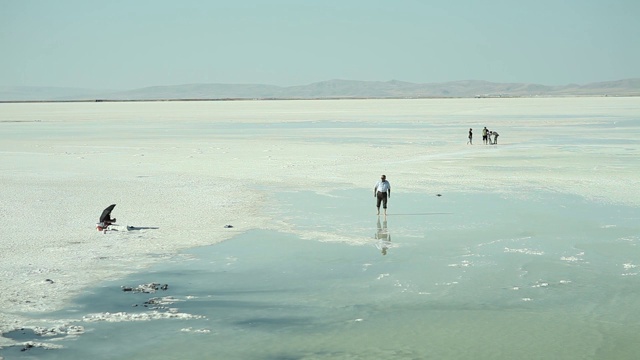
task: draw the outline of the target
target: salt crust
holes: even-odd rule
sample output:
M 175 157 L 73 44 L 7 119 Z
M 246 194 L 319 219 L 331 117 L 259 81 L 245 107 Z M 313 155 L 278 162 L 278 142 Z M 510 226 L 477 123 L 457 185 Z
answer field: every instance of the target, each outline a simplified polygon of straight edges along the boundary
M 0 256 L 0 332 L 42 323 L 31 316 L 60 309 L 86 288 L 136 272 L 188 248 L 217 243 L 254 228 L 298 232 L 271 211 L 272 192 L 306 190 L 327 193 L 338 189 L 359 188 L 368 192 L 381 172 L 387 174 L 397 192 L 479 192 L 526 197 L 527 189 L 574 194 L 596 201 L 636 206 L 640 205 L 638 128 L 629 126 L 601 131 L 598 125 L 611 126 L 617 119 L 634 117 L 640 112 L 640 98 L 551 98 L 543 99 L 477 99 L 193 102 L 79 103 L 0 104 L 0 199 Z M 98 233 L 94 226 L 101 209 L 116 202 L 114 214 L 123 225 L 158 228 Z M 474 146 L 466 145 L 466 131 L 470 126 L 479 131 L 484 126 L 501 131 L 499 146 L 483 146 L 478 135 Z M 297 234 L 303 237 L 331 241 L 361 241 L 357 239 L 338 239 L 329 234 Z M 248 134 L 233 127 L 250 123 L 263 125 L 263 131 Z M 96 321 L 134 316 L 122 313 L 88 316 Z M 281 125 L 322 122 L 336 125 L 317 128 Z M 613 145 L 590 144 L 590 139 L 611 140 Z M 146 316 L 184 316 L 168 314 Z M 342 126 L 357 123 L 363 126 Z
M 107 312 L 90 314 L 83 316 L 82 321 L 87 322 L 96 322 L 100 321 L 113 322 L 146 321 L 164 319 L 180 319 L 184 320 L 191 319 L 200 319 L 205 317 L 203 316 L 177 312 L 177 309 L 170 309 L 167 311 L 158 311 L 154 310 L 149 312 L 133 313 L 122 312 L 112 313 Z

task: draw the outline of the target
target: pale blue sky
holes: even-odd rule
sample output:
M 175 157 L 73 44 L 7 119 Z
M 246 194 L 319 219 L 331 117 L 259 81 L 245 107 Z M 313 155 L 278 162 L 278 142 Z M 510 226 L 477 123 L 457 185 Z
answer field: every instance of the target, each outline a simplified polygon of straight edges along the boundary
M 317 0 L 228 0 L 224 1 L 162 0 L 57 0 L 0 0 L 0 86 L 52 86 L 123 90 L 147 86 L 201 83 L 255 83 L 288 86 L 333 79 L 388 81 L 392 79 L 424 83 L 464 80 L 485 80 L 497 82 L 526 82 L 554 85 L 640 78 L 640 0 L 440 0 Z

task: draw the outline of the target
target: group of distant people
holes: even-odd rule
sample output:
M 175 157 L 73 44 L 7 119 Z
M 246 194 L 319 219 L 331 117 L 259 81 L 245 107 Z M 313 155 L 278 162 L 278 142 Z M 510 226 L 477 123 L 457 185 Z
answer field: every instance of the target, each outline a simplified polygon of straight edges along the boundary
M 497 140 L 499 135 L 497 131 L 489 131 L 486 126 L 485 126 L 482 131 L 482 135 L 483 143 L 486 144 L 496 145 L 497 144 Z M 468 136 L 468 140 L 467 144 L 468 144 L 472 145 L 473 133 L 473 131 L 471 127 L 469 130 Z

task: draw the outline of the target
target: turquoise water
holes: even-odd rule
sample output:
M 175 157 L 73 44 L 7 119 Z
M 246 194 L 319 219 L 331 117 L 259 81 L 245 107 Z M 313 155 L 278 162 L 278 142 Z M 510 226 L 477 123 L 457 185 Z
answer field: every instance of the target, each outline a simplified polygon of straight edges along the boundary
M 170 262 L 91 290 L 70 308 L 53 314 L 49 318 L 78 319 L 87 314 L 108 312 L 149 313 L 143 302 L 153 297 L 172 296 L 178 312 L 203 316 L 198 319 L 166 319 L 132 322 L 77 322 L 88 331 L 74 340 L 55 340 L 65 349 L 20 351 L 16 348 L 2 350 L 9 358 L 70 359 L 178 359 L 425 359 L 429 358 L 520 359 L 556 358 L 631 359 L 640 351 L 637 334 L 640 329 L 639 267 L 640 209 L 592 203 L 577 197 L 536 191 L 515 198 L 490 194 L 392 194 L 388 217 L 376 216 L 372 194 L 370 190 L 346 190 L 320 195 L 305 191 L 275 194 L 279 219 L 290 226 L 291 233 L 255 230 L 214 246 L 192 249 Z M 132 286 L 153 282 L 169 284 L 169 290 L 151 294 L 122 292 L 120 285 Z

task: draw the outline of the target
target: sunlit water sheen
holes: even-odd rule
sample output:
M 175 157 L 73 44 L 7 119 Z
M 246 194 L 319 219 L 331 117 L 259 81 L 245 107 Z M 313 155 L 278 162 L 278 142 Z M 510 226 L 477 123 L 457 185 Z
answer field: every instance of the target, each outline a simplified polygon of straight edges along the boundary
M 4 349 L 6 358 L 73 359 L 404 359 L 449 358 L 502 359 L 580 358 L 633 359 L 639 351 L 640 309 L 639 267 L 640 212 L 637 208 L 598 204 L 573 196 L 534 190 L 516 197 L 481 194 L 392 193 L 388 217 L 376 216 L 372 193 L 369 189 L 336 191 L 322 195 L 306 192 L 275 193 L 274 207 L 286 232 L 250 231 L 218 245 L 194 249 L 176 257 L 174 261 L 92 290 L 71 308 L 52 314 L 51 318 L 80 319 L 89 313 L 150 312 L 143 303 L 151 297 L 172 296 L 178 312 L 203 317 L 191 319 L 166 319 L 131 322 L 77 322 L 88 330 L 77 338 L 51 341 L 65 347 L 59 350 L 32 349 L 21 353 L 18 348 Z M 153 282 L 170 284 L 168 290 L 150 294 L 122 292 L 120 285 L 132 286 Z

